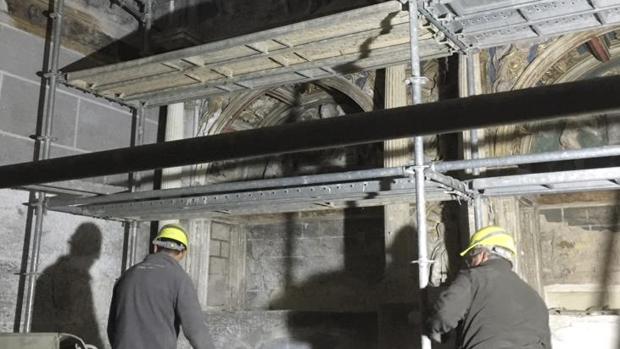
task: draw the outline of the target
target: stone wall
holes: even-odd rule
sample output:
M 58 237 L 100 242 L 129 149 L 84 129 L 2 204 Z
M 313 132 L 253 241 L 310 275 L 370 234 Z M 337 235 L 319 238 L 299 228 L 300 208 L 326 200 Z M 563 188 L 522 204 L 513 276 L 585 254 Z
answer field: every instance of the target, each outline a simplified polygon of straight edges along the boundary
M 53 332 L 68 332 L 82 337 L 88 342 L 100 348 L 108 348 L 105 329 L 113 285 L 121 270 L 124 235 L 124 229 L 120 223 L 89 219 L 50 212 L 45 217 L 41 246 L 39 273 L 35 298 L 32 331 Z M 0 193 L 0 218 L 3 222 L 0 231 L 3 240 L 0 249 L 0 332 L 13 332 L 16 328 L 20 278 L 27 220 L 27 207 L 23 204 L 28 201 L 28 192 L 3 190 Z
M 542 256 L 542 275 L 548 306 L 575 310 L 616 308 L 620 308 L 620 247 L 618 221 L 620 214 L 616 205 L 612 203 L 594 203 L 582 202 L 562 206 L 540 207 L 540 233 Z
M 620 332 L 620 318 L 616 315 L 550 315 L 550 326 L 552 333 L 552 342 L 553 348 L 560 349 L 577 349 L 586 348 L 609 349 L 617 349 L 620 338 L 618 335 Z
M 247 233 L 246 296 L 244 309 L 280 309 L 318 311 L 346 311 L 359 312 L 376 310 L 378 304 L 374 293 L 383 276 L 384 257 L 383 225 L 382 210 L 372 209 L 343 211 L 314 216 L 293 214 L 286 215 L 284 221 L 271 223 L 246 225 Z
M 33 330 L 69 332 L 83 337 L 89 342 L 101 348 L 108 347 L 105 331 L 109 303 L 114 282 L 121 272 L 125 231 L 122 225 L 118 223 L 48 212 L 44 219 L 37 293 L 35 299 Z M 34 141 L 29 137 L 36 133 L 37 117 L 42 111 L 40 104 L 40 79 L 37 75 L 43 68 L 44 41 L 40 38 L 0 22 L 0 121 L 0 165 L 33 161 Z M 53 125 L 51 157 L 59 157 L 128 146 L 130 142 L 132 118 L 130 111 L 72 90 L 59 88 Z M 3 189 L 0 193 L 0 217 L 3 222 L 0 232 L 4 242 L 0 247 L 0 311 L 0 332 L 10 332 L 19 329 L 21 303 L 19 298 L 20 274 L 24 272 L 24 258 L 28 240 L 28 192 Z M 146 142 L 155 142 L 157 122 L 152 112 L 146 124 Z M 81 55 L 63 48 L 61 52 L 61 66 L 82 59 Z M 127 174 L 96 179 L 99 183 L 124 184 Z M 142 230 L 139 258 L 146 253 L 148 232 Z
M 43 113 L 41 97 L 39 72 L 43 69 L 44 41 L 40 38 L 0 22 L 0 64 L 0 165 L 32 161 L 33 157 L 34 141 L 31 137 L 36 131 L 38 116 Z M 60 157 L 129 146 L 132 132 L 132 115 L 129 110 L 86 95 L 74 90 L 60 88 L 57 96 L 52 128 L 53 143 L 51 147 L 51 157 Z M 157 113 L 152 109 L 146 122 L 145 143 L 152 143 L 156 141 L 157 129 Z M 64 66 L 82 58 L 79 54 L 62 48 L 60 65 Z M 99 180 L 109 183 L 121 183 L 126 180 L 127 175 L 119 175 Z

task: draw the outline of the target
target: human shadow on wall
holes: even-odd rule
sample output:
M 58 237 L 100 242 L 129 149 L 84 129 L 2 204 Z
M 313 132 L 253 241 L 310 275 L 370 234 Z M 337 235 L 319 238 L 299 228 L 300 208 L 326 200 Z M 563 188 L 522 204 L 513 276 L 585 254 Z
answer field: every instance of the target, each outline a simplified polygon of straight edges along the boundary
M 45 269 L 37 280 L 34 301 L 32 327 L 32 332 L 60 332 L 73 334 L 79 336 L 87 343 L 103 349 L 103 342 L 99 332 L 91 287 L 91 276 L 89 270 L 100 256 L 102 241 L 102 234 L 98 226 L 93 223 L 82 223 L 76 230 L 69 241 L 70 250 L 68 255 L 64 255 L 58 258 L 55 263 Z

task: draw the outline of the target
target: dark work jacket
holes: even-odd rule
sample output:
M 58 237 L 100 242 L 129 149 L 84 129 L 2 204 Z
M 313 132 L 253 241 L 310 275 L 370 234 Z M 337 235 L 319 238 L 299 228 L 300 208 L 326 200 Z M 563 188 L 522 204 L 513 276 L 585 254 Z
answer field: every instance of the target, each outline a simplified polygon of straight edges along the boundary
M 116 283 L 110 308 L 108 323 L 108 337 L 113 349 L 176 349 L 180 325 L 194 349 L 210 349 L 214 348 L 206 323 L 206 318 L 199 303 L 196 291 L 190 278 L 174 258 L 164 253 L 156 253 L 146 257 L 144 261 L 127 270 Z
M 432 315 L 427 319 L 426 332 L 433 338 L 446 333 L 457 327 L 462 320 L 459 338 L 460 349 L 551 349 L 548 311 L 544 302 L 535 291 L 514 273 L 509 262 L 502 259 L 491 259 L 478 267 L 462 270 L 448 289 L 441 293 L 434 305 Z

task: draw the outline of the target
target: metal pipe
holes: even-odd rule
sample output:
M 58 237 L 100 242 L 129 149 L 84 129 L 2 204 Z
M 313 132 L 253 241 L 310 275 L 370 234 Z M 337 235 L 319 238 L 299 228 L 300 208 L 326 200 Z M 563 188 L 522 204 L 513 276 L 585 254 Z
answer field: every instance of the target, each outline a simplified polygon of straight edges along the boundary
M 483 228 L 484 223 L 482 211 L 482 198 L 480 194 L 475 194 L 477 195 L 474 195 L 473 205 L 474 209 L 474 226 L 476 231 L 477 231 Z
M 336 173 L 269 179 L 213 184 L 202 186 L 131 193 L 121 193 L 105 196 L 99 196 L 88 198 L 73 199 L 59 198 L 49 198 L 49 207 L 80 205 L 101 204 L 116 202 L 145 200 L 159 198 L 163 199 L 165 198 L 211 194 L 222 192 L 244 191 L 256 189 L 263 189 L 320 184 L 335 183 L 368 179 L 408 177 L 408 173 L 405 167 L 396 167 L 392 168 L 384 168 Z
M 466 63 L 467 95 L 472 96 L 476 95 L 475 71 L 473 54 L 471 53 L 466 55 Z M 480 195 L 475 195 L 473 203 L 474 217 L 474 225 L 476 230 L 481 229 L 483 225 L 482 202 Z M 479 159 L 479 129 L 470 129 L 470 147 L 471 159 L 475 160 Z M 480 176 L 480 170 L 478 167 L 474 167 L 472 170 L 472 176 Z
M 38 139 L 41 145 L 40 160 L 49 159 L 51 147 L 51 138 L 56 95 L 61 40 L 64 0 L 56 0 L 54 12 L 48 15 L 52 22 L 52 48 L 49 71 L 43 76 L 46 78 L 43 83 L 48 87 L 46 97 L 45 109 L 41 125 L 42 134 Z M 36 285 L 43 225 L 44 208 L 46 197 L 46 192 L 39 191 L 36 206 L 36 217 L 30 252 L 30 258 L 28 272 L 28 281 L 26 291 L 26 304 L 24 318 L 24 332 L 30 332 L 32 321 L 32 313 L 34 302 L 34 296 Z
M 620 156 L 620 145 L 605 146 L 573 150 L 564 150 L 549 152 L 533 154 L 516 155 L 501 157 L 484 158 L 476 160 L 466 160 L 439 162 L 434 163 L 430 165 L 431 169 L 438 172 L 447 172 L 461 170 L 474 167 L 504 167 L 524 164 L 541 163 L 582 159 Z
M 429 264 L 427 246 L 426 209 L 424 166 L 424 141 L 422 136 L 417 136 L 414 138 L 415 156 L 416 209 L 418 246 L 419 287 L 422 293 L 429 283 Z M 418 42 L 419 41 L 418 28 L 418 9 L 417 0 L 409 0 L 410 37 L 411 47 L 411 60 L 412 76 L 411 80 L 412 92 L 412 101 L 414 106 L 422 103 L 422 86 L 423 80 L 421 72 Z M 421 349 L 431 349 L 431 344 L 430 340 L 427 336 L 421 335 Z M 414 117 L 419 117 L 414 114 Z
M 281 154 L 378 142 L 390 139 L 455 132 L 473 128 L 489 127 L 504 124 L 572 116 L 598 115 L 617 111 L 620 107 L 620 99 L 616 98 L 620 91 L 620 76 L 601 78 L 487 95 L 480 95 L 464 98 L 350 115 L 345 118 L 332 118 L 215 135 L 106 151 L 0 167 L 0 188 L 4 188 L 57 181 L 98 176 L 207 162 Z M 447 120 L 446 115 L 459 115 Z
M 617 182 L 620 177 L 620 167 L 610 167 L 606 168 L 554 172 L 496 177 L 482 178 L 474 179 L 471 183 L 471 187 L 475 190 L 485 190 L 491 188 L 500 188 L 520 186 L 531 186 L 542 185 L 551 188 L 553 184 L 559 184 L 581 182 L 604 181 L 612 181 Z
M 466 75 L 467 81 L 467 96 L 473 96 L 477 94 L 476 92 L 475 75 L 474 62 L 472 54 L 468 54 L 466 57 L 466 63 L 467 71 Z M 471 129 L 470 132 L 470 144 L 471 158 L 475 160 L 479 158 L 478 129 Z M 474 176 L 478 176 L 480 172 L 479 168 L 473 168 L 472 170 Z
M 144 26 L 143 39 L 143 50 L 142 55 L 147 56 L 151 51 L 151 44 L 150 35 L 152 27 L 153 16 L 152 15 L 152 0 L 146 0 L 144 3 L 143 26 Z
M 128 251 L 126 269 L 130 268 L 136 264 L 137 254 L 137 243 L 138 227 L 140 222 L 136 221 L 129 221 L 129 228 Z
M 141 223 L 134 221 L 129 222 L 129 230 L 127 258 L 127 262 L 124 267 L 129 268 L 136 263 L 139 225 Z M 133 146 L 141 145 L 144 143 L 145 121 L 145 107 L 141 103 L 136 109 L 134 114 L 135 116 L 135 128 L 133 136 Z M 130 184 L 130 192 L 133 193 L 138 192 L 140 188 L 142 176 L 139 172 L 131 172 L 129 176 Z

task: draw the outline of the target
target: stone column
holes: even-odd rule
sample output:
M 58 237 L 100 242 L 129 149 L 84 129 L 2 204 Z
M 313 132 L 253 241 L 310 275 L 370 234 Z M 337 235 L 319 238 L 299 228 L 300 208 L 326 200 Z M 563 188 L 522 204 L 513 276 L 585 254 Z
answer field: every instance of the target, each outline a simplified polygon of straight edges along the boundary
M 413 240 L 415 230 L 412 223 L 411 210 L 410 204 L 392 204 L 384 207 L 384 222 L 386 260 L 383 287 L 380 295 L 381 303 L 378 316 L 379 326 L 379 348 L 413 348 L 417 346 L 418 338 L 413 332 L 407 321 L 408 312 L 412 310 L 412 300 L 416 291 L 416 286 L 411 271 L 410 262 L 413 258 L 414 245 Z M 406 78 L 406 65 L 387 68 L 385 74 L 385 109 L 404 106 L 408 104 Z M 384 167 L 391 167 L 412 164 L 413 158 L 413 142 L 411 138 L 386 141 L 384 145 Z

